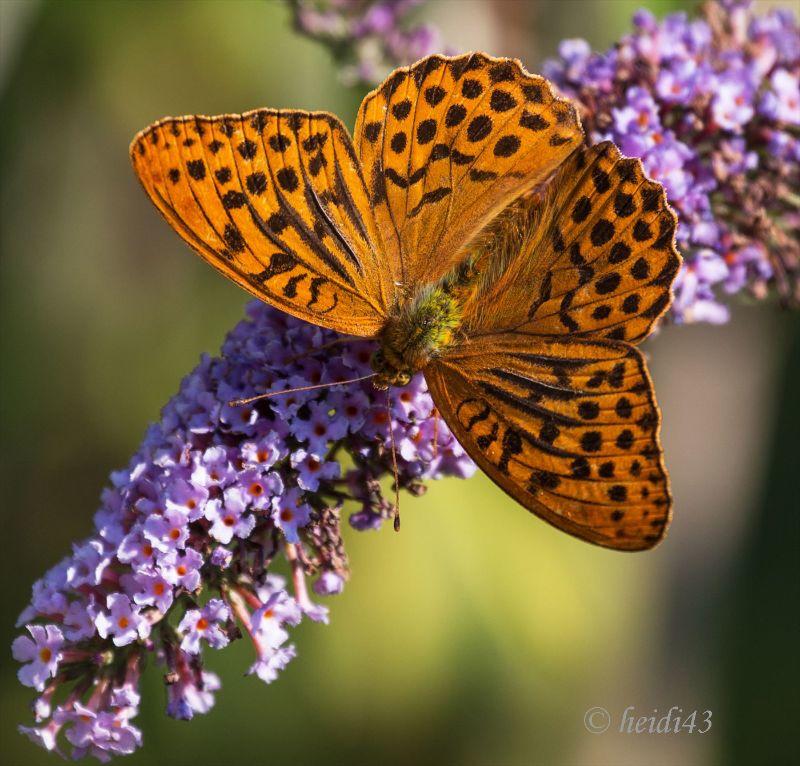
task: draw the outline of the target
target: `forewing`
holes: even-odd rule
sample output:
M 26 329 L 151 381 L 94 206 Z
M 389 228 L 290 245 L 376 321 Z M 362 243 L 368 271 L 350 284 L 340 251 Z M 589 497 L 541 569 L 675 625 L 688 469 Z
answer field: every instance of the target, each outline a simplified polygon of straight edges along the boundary
M 530 197 L 510 207 L 478 243 L 475 254 L 480 280 L 464 310 L 464 324 L 472 334 L 512 328 L 545 336 L 595 337 L 637 342 L 645 338 L 671 302 L 671 286 L 682 262 L 673 242 L 677 218 L 668 206 L 662 185 L 646 178 L 640 160 L 624 158 L 610 141 L 576 151 L 561 167 L 542 198 Z
M 145 191 L 170 224 L 206 261 L 255 296 L 295 316 L 345 333 L 374 336 L 383 324 L 393 293 L 389 268 L 380 256 L 383 250 L 371 210 L 365 184 L 348 133 L 334 116 L 324 113 L 260 110 L 234 116 L 167 118 L 139 133 L 131 144 L 131 160 Z
M 464 245 L 517 196 L 547 178 L 579 145 L 583 136 L 575 110 L 568 102 L 554 98 L 547 80 L 527 73 L 517 60 L 493 58 L 477 53 L 451 58 L 432 56 L 397 72 L 363 101 L 354 131 L 356 149 L 366 176 L 377 223 L 397 280 L 409 288 L 438 279 L 462 259 Z
M 560 529 L 589 542 L 620 550 L 639 550 L 653 547 L 663 536 L 670 519 L 671 499 L 659 441 L 660 416 L 643 358 L 634 346 L 610 340 L 564 340 L 517 333 L 504 333 L 473 339 L 424 370 L 435 404 L 466 451 L 493 481 L 529 510 Z

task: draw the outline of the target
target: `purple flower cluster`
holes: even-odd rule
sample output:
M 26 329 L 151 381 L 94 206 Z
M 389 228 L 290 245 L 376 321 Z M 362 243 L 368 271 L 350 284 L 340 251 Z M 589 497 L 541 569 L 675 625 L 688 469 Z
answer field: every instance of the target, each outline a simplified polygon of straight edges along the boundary
M 338 384 L 368 374 L 372 342 L 349 340 L 254 302 L 247 316 L 227 337 L 221 357 L 204 357 L 147 432 L 140 448 L 125 469 L 113 473 L 95 517 L 95 532 L 34 585 L 32 599 L 18 621 L 27 633 L 13 641 L 13 657 L 22 664 L 18 680 L 40 693 L 33 706 L 37 725 L 20 730 L 49 750 L 60 749 L 61 738 L 71 745 L 73 757 L 92 755 L 104 761 L 112 755 L 130 753 L 141 743 L 141 733 L 131 722 L 138 712 L 138 680 L 147 655 L 166 667 L 167 714 L 183 720 L 211 709 L 220 678 L 202 668 L 204 648 L 220 649 L 246 632 L 255 648 L 250 673 L 270 683 L 296 654 L 288 631 L 305 617 L 327 623 L 327 609 L 311 599 L 307 579 L 318 596 L 340 593 L 349 574 L 339 521 L 345 500 L 355 506 L 348 518 L 355 529 L 377 529 L 394 513 L 394 505 L 382 496 L 380 480 L 393 475 L 392 444 L 396 447 L 399 487 L 420 495 L 425 480 L 450 475 L 469 477 L 475 468 L 436 413 L 422 377 L 388 393 L 375 390 L 369 382 Z M 315 386 L 237 407 L 230 402 L 262 393 Z M 272 571 L 277 558 L 287 561 L 291 584 Z
M 425 0 L 290 0 L 295 26 L 302 33 L 325 44 L 330 50 L 336 61 L 340 76 L 346 84 L 363 84 L 371 86 L 381 82 L 396 66 L 409 64 L 434 52 L 442 52 L 439 30 L 428 23 L 409 27 L 407 20 L 408 14 Z
M 558 60 L 546 62 L 543 72 L 581 105 L 583 121 L 591 141 L 613 140 L 626 155 L 641 157 L 649 175 L 663 183 L 680 220 L 677 238 L 685 263 L 676 283 L 672 317 L 679 322 L 726 322 L 729 313 L 718 294 L 745 291 L 762 298 L 773 285 L 787 304 L 800 301 L 800 33 L 796 19 L 788 9 L 755 16 L 746 2 L 706 3 L 702 18 L 692 20 L 679 12 L 658 22 L 647 10 L 634 15 L 634 32 L 603 54 L 592 53 L 585 40 L 562 41 Z

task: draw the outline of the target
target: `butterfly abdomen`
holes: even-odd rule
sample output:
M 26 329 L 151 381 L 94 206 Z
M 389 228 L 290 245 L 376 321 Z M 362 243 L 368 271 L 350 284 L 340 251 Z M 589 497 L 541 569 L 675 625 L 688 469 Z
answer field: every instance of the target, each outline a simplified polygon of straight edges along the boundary
M 460 304 L 458 299 L 440 286 L 425 288 L 406 305 L 399 308 L 396 314 L 387 324 L 381 336 L 381 347 L 373 357 L 372 366 L 379 375 L 377 383 L 381 385 L 404 385 L 413 374 L 427 365 L 429 361 L 453 342 L 454 333 L 460 324 Z

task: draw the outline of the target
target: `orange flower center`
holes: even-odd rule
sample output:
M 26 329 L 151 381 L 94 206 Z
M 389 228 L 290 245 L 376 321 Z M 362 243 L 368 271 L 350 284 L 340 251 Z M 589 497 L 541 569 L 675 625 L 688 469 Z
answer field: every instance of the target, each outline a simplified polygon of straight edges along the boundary
M 161 582 L 157 582 L 154 587 L 154 591 L 155 595 L 159 596 L 163 594 L 165 590 L 165 585 Z
M 123 616 L 118 619 L 118 627 L 122 629 L 126 629 L 128 627 L 130 623 L 127 617 Z
M 180 535 L 180 529 L 176 528 L 174 528 L 170 531 L 169 535 L 170 539 L 175 540 L 179 539 Z
M 45 647 L 39 651 L 39 656 L 41 661 L 46 663 L 50 661 L 52 657 L 52 652 L 49 648 Z
M 281 511 L 280 516 L 281 520 L 285 522 L 290 522 L 294 517 L 293 512 L 289 509 L 285 509 Z
M 263 487 L 258 483 L 253 483 L 249 488 L 249 493 L 252 495 L 257 497 L 263 494 Z
M 205 631 L 209 627 L 209 623 L 204 617 L 200 617 L 197 622 L 196 625 L 197 630 L 201 631 Z
M 226 526 L 230 526 L 229 527 L 234 525 L 235 521 L 234 517 L 230 515 L 229 515 L 224 518 L 223 522 Z
M 176 569 L 177 573 L 181 576 L 185 575 L 187 571 L 186 566 L 182 564 L 181 564 L 176 567 Z

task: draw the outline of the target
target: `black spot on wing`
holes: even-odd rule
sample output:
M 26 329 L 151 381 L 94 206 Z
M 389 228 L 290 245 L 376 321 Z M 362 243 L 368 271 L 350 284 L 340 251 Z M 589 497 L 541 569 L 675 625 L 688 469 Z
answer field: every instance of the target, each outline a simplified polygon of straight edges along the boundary
M 486 171 L 474 168 L 469 171 L 469 176 L 470 180 L 478 182 L 483 182 L 496 179 L 498 174 L 493 171 Z
M 461 92 L 464 97 L 470 99 L 474 99 L 481 95 L 483 88 L 482 84 L 477 80 L 470 78 L 466 78 L 462 84 Z
M 197 181 L 200 181 L 204 179 L 206 175 L 206 166 L 202 159 L 198 159 L 196 160 L 192 160 L 187 163 L 187 171 L 191 178 Z
M 458 165 L 469 165 L 476 159 L 476 155 L 472 155 L 463 153 L 456 149 L 452 149 L 451 153 L 451 157 L 453 164 Z
M 310 298 L 306 305 L 309 309 L 318 302 L 319 296 L 320 288 L 329 281 L 323 277 L 314 277 L 311 281 L 309 286 Z
M 389 179 L 394 185 L 402 189 L 408 188 L 408 183 L 407 179 L 400 175 L 397 171 L 392 168 L 385 168 L 384 173 L 385 177 Z
M 249 139 L 245 139 L 236 147 L 243 159 L 250 160 L 256 156 L 257 150 L 257 145 Z
M 235 253 L 243 252 L 245 248 L 245 241 L 238 228 L 232 223 L 226 223 L 223 235 L 223 239 L 230 252 Z
M 257 195 L 263 194 L 267 188 L 267 182 L 266 175 L 262 172 L 259 171 L 248 175 L 246 179 L 246 185 L 250 194 Z
M 496 84 L 502 82 L 513 82 L 515 78 L 515 67 L 509 62 L 503 62 L 492 65 L 489 71 L 489 79 L 492 84 Z
M 276 252 L 271 255 L 269 265 L 259 273 L 251 276 L 251 280 L 260 285 L 262 285 L 270 279 L 278 275 L 292 270 L 297 264 L 297 260 L 289 254 L 284 252 Z
M 430 86 L 425 89 L 424 94 L 425 101 L 432 107 L 437 105 L 446 97 L 446 93 L 445 89 L 439 86 Z
M 521 454 L 524 448 L 521 433 L 514 428 L 508 426 L 504 433 L 501 445 L 502 449 L 501 455 L 497 465 L 498 469 L 503 473 L 508 473 L 508 463 L 511 457 Z
M 540 131 L 544 130 L 550 126 L 550 123 L 538 114 L 532 114 L 524 110 L 519 122 L 520 126 L 533 131 Z
M 407 98 L 392 105 L 392 113 L 395 119 L 402 121 L 410 114 L 412 104 L 410 100 Z
M 511 156 L 517 152 L 521 145 L 521 141 L 516 135 L 510 134 L 511 135 L 502 136 L 496 143 L 493 151 L 496 156 L 506 158 Z
M 422 121 L 418 124 L 416 134 L 418 144 L 426 144 L 433 140 L 436 134 L 437 126 L 436 121 L 432 119 L 427 119 Z
M 424 206 L 438 202 L 451 194 L 452 190 L 450 187 L 439 187 L 439 188 L 426 192 L 425 192 L 417 205 L 409 211 L 408 216 L 409 218 L 413 218 L 420 213 Z
M 467 112 L 466 108 L 460 104 L 453 104 L 448 109 L 445 116 L 445 127 L 454 127 L 460 124 L 466 116 Z
M 471 142 L 477 142 L 486 138 L 490 133 L 492 129 L 492 119 L 486 115 L 477 115 L 470 123 L 467 129 L 467 139 Z
M 496 112 L 505 112 L 517 107 L 517 102 L 513 95 L 507 91 L 502 89 L 497 89 L 492 92 L 490 100 L 490 108 Z
M 297 297 L 297 285 L 308 277 L 307 273 L 300 273 L 302 274 L 295 275 L 291 277 L 282 289 L 282 293 L 286 298 L 293 299 Z

